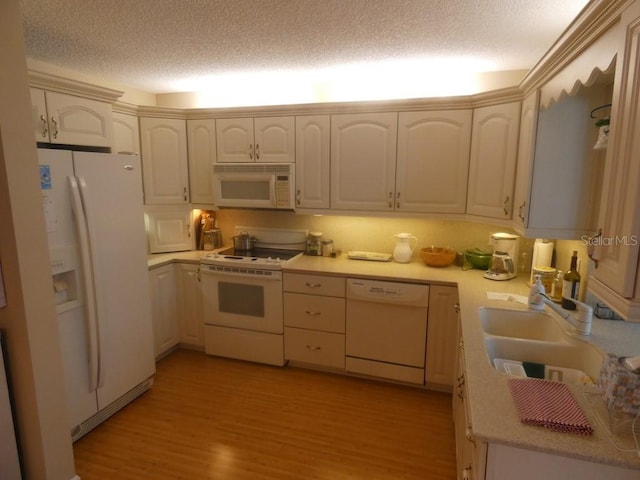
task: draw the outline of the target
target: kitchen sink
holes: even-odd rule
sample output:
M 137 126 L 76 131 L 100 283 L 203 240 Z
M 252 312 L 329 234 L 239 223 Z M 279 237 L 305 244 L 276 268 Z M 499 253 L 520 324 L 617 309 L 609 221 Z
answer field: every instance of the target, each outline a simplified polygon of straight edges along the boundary
M 530 375 L 532 367 L 536 373 L 550 379 L 570 383 L 584 383 L 595 382 L 599 377 L 604 357 L 601 351 L 591 344 L 575 337 L 565 330 L 552 314 L 542 311 L 507 309 L 482 307 L 477 310 L 483 334 L 486 351 L 491 365 L 499 371 L 515 375 Z
M 494 359 L 505 359 L 518 362 L 529 362 L 535 364 L 548 366 L 549 368 L 570 369 L 584 372 L 594 383 L 599 377 L 604 357 L 600 351 L 591 344 L 578 340 L 572 340 L 565 342 L 557 342 L 541 341 L 492 336 L 486 336 L 485 345 L 491 364 L 495 367 Z
M 479 309 L 479 317 L 482 329 L 486 334 L 498 336 L 524 339 L 537 340 L 556 341 L 561 342 L 568 338 L 566 334 L 553 316 L 546 312 L 541 311 L 523 310 L 514 310 L 483 307 Z

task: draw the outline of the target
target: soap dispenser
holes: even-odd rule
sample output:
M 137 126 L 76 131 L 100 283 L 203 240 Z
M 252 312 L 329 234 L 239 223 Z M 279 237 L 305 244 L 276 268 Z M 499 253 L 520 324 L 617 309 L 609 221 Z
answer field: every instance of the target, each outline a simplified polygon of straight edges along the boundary
M 535 283 L 531 286 L 528 299 L 529 308 L 536 310 L 544 310 L 544 303 L 541 298 L 538 297 L 538 295 L 545 295 L 546 292 L 544 286 L 541 282 L 541 275 L 535 275 Z

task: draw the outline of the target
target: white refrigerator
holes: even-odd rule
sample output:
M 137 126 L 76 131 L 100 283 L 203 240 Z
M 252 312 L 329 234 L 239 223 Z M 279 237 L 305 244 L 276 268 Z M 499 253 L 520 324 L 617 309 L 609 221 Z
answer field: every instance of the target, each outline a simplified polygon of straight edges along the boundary
M 72 438 L 76 440 L 150 388 L 155 370 L 144 221 L 141 164 L 138 156 L 42 149 L 38 149 L 42 198 L 50 249 L 53 285 L 65 378 L 66 393 Z

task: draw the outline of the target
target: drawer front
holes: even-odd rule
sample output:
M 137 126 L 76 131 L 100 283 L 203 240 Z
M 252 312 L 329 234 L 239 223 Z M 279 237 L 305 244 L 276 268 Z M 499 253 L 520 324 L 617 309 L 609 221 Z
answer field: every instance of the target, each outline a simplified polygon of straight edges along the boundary
M 316 275 L 294 274 L 285 273 L 283 277 L 283 287 L 284 291 L 289 292 L 303 293 L 326 296 L 341 297 L 345 297 L 345 278 L 341 277 L 335 277 Z
M 344 335 L 332 333 L 313 331 L 289 327 L 285 327 L 284 340 L 285 359 L 292 361 L 340 369 L 344 369 L 345 365 L 345 339 Z
M 345 333 L 345 298 L 328 297 L 285 292 L 284 295 L 284 325 L 314 330 L 319 330 L 328 332 Z

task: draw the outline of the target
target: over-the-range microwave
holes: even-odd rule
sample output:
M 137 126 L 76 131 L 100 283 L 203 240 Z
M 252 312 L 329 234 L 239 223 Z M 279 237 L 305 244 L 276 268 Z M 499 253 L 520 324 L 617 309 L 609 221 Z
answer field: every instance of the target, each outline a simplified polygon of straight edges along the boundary
M 273 163 L 219 163 L 213 165 L 214 189 L 214 198 L 217 206 L 226 207 L 277 209 L 294 209 L 295 169 L 295 164 Z

